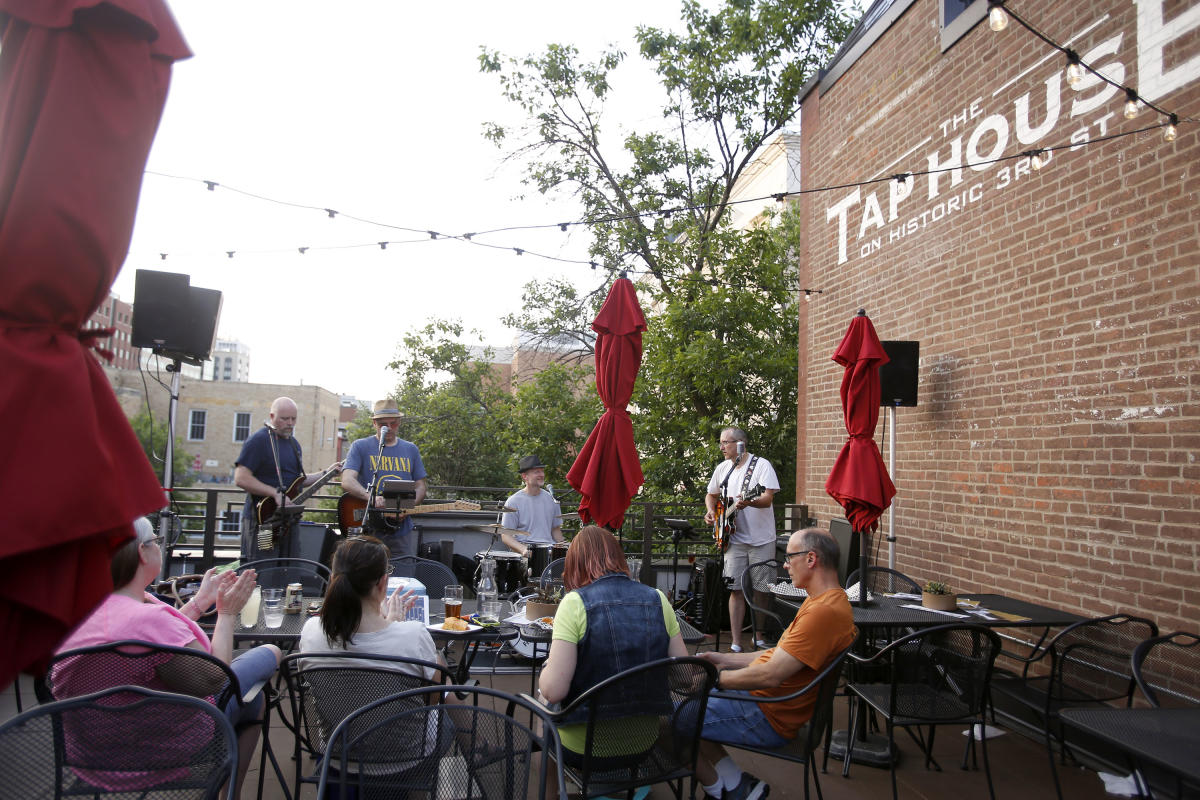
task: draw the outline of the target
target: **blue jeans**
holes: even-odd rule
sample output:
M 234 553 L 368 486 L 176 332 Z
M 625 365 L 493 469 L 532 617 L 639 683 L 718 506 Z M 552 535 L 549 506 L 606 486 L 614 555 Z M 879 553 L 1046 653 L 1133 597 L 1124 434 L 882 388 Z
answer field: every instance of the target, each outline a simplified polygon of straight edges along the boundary
M 790 741 L 779 734 L 771 725 L 756 702 L 752 702 L 710 697 L 702 726 L 701 735 L 702 739 L 733 744 L 745 744 L 769 748 L 781 747 Z M 752 697 L 749 691 L 737 690 L 736 694 Z
M 232 671 L 237 678 L 243 692 L 255 685 L 270 678 L 276 673 L 278 666 L 274 652 L 266 647 L 260 646 L 251 649 L 236 657 L 230 666 Z M 239 703 L 237 698 L 231 698 L 223 710 L 230 722 L 235 728 L 241 724 L 256 721 L 261 717 L 265 702 L 265 692 L 260 692 L 253 701 L 243 707 Z

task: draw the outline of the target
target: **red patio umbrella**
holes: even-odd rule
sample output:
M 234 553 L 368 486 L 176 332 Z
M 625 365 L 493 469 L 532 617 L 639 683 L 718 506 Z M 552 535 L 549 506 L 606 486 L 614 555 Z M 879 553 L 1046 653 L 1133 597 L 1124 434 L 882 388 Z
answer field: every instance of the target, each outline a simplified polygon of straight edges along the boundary
M 644 481 L 634 441 L 632 423 L 626 408 L 631 397 L 642 356 L 641 332 L 648 328 L 633 285 L 625 276 L 615 280 L 603 305 L 591 327 L 598 334 L 595 349 L 596 387 L 605 409 L 567 475 L 567 481 L 583 496 L 578 511 L 582 520 L 615 529 L 621 526 L 630 501 Z
M 895 490 L 874 438 L 879 413 L 880 397 L 879 367 L 887 363 L 889 359 L 865 310 L 859 310 L 833 356 L 833 360 L 845 368 L 841 386 L 841 397 L 845 424 L 849 437 L 843 446 L 825 483 L 825 489 L 844 509 L 853 529 L 863 535 L 860 550 L 860 584 L 865 581 L 867 554 L 866 534 L 877 527 L 879 518 L 894 497 Z M 860 602 L 866 602 L 866 592 L 860 592 Z
M 145 161 L 161 114 L 173 61 L 190 54 L 163 0 L 0 0 L 0 287 L 0 417 L 6 425 L 0 444 L 0 642 L 0 687 L 41 660 L 112 589 L 107 559 L 115 546 L 132 536 L 131 520 L 165 505 L 165 496 L 91 348 L 105 332 L 83 330 L 84 323 L 105 298 L 127 253 Z

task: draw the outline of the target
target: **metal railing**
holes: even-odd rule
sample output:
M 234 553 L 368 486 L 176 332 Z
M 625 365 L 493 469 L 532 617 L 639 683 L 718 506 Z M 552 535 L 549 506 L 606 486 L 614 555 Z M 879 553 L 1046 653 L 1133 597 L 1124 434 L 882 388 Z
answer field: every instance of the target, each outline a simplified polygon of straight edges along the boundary
M 246 496 L 243 491 L 231 486 L 201 486 L 176 488 L 170 513 L 173 518 L 170 551 L 189 551 L 190 570 L 201 571 L 219 562 L 217 550 L 238 550 L 240 539 L 240 514 Z M 693 556 L 712 556 L 716 553 L 711 533 L 703 520 L 705 509 L 703 502 L 667 503 L 634 501 L 626 512 L 623 524 L 617 535 L 628 555 L 642 558 L 648 563 L 655 559 L 672 558 L 677 554 L 681 562 Z M 430 486 L 426 502 L 465 500 L 480 503 L 483 512 L 496 513 L 503 502 L 514 490 L 508 487 Z M 336 501 L 342 492 L 334 484 L 334 493 L 316 494 L 304 514 L 306 521 L 337 525 Z M 777 506 L 780 533 L 799 529 L 806 507 L 798 505 Z M 581 526 L 570 501 L 578 497 L 572 492 L 559 497 L 564 506 L 564 532 L 569 535 Z M 692 531 L 675 542 L 666 519 L 684 519 L 692 525 Z

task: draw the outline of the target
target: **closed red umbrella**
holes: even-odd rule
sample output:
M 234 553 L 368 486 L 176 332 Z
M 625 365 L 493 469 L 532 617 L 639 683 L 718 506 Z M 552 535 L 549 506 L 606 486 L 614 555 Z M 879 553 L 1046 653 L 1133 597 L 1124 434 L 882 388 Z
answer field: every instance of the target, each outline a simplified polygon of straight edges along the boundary
M 874 438 L 879 413 L 880 395 L 879 367 L 890 361 L 865 310 L 860 310 L 853 320 L 832 359 L 845 368 L 841 386 L 841 396 L 845 424 L 849 437 L 843 446 L 825 483 L 825 489 L 843 508 L 854 530 L 863 534 L 863 545 L 860 549 L 860 576 L 865 577 L 867 551 L 865 534 L 877 527 L 879 518 L 895 496 L 895 489 Z M 862 602 L 866 601 L 866 592 L 860 592 Z
M 632 282 L 622 276 L 615 280 L 605 301 L 591 327 L 597 334 L 595 349 L 596 387 L 605 409 L 567 475 L 567 481 L 583 496 L 578 511 L 582 520 L 615 529 L 620 527 L 629 504 L 644 480 L 634 441 L 632 422 L 626 408 L 631 397 L 642 357 L 641 335 L 647 325 Z
M 48 655 L 66 633 L 112 589 L 107 561 L 113 547 L 132 536 L 131 520 L 165 505 L 165 496 L 91 349 L 97 334 L 81 327 L 106 296 L 127 252 L 146 158 L 161 114 L 173 61 L 190 54 L 163 0 L 0 0 L 0 287 L 0 417 L 6 424 L 0 444 L 0 642 L 0 687 Z

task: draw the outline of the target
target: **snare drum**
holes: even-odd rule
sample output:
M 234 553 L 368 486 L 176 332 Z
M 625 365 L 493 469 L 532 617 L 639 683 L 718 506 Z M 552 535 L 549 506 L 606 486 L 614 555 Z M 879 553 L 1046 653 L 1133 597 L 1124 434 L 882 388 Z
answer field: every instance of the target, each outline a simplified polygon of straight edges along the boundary
M 546 543 L 529 543 L 527 546 L 529 557 L 529 576 L 532 581 L 537 581 L 546 567 L 554 558 L 554 545 Z
M 495 578 L 498 592 L 502 595 L 510 594 L 518 589 L 525 581 L 525 563 L 523 558 L 513 551 L 492 551 L 480 551 L 475 555 L 476 569 L 476 575 L 480 574 L 478 567 L 486 556 L 493 558 L 496 564 L 496 571 Z

